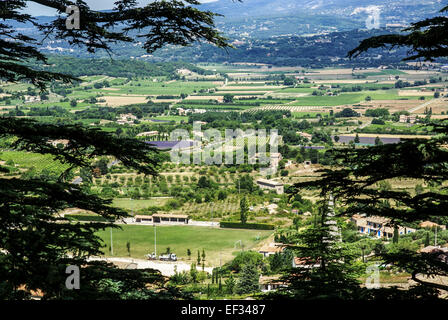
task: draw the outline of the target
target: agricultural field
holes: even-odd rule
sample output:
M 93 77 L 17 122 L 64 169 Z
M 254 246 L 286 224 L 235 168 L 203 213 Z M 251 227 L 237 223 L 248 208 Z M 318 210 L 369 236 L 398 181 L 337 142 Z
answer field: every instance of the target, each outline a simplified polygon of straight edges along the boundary
M 130 212 L 130 213 L 136 211 L 150 207 L 155 206 L 162 206 L 166 204 L 166 202 L 171 198 L 167 197 L 158 197 L 160 198 L 141 199 L 121 198 L 117 198 L 113 199 L 113 201 L 112 205 L 115 207 L 119 208 L 124 209 Z
M 12 165 L 21 170 L 33 169 L 37 172 L 41 172 L 44 170 L 57 174 L 63 173 L 62 172 L 69 167 L 56 160 L 54 160 L 52 156 L 18 151 L 0 151 L 0 161 L 8 162 L 12 162 Z

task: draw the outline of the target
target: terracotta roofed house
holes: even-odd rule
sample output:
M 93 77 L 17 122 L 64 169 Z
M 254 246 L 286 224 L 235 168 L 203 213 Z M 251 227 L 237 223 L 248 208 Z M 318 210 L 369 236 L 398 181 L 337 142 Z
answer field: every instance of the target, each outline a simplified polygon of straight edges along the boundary
M 278 253 L 282 252 L 285 248 L 285 247 L 283 244 L 279 243 L 269 243 L 271 244 L 262 247 L 258 252 L 262 254 L 265 258 L 276 253 Z
M 440 225 L 436 223 L 429 221 L 423 221 L 425 222 L 421 222 L 419 226 L 422 228 L 434 228 L 436 227 L 443 230 L 446 230 L 446 226 L 444 225 Z
M 379 238 L 384 238 L 388 239 L 393 237 L 394 227 L 390 225 L 390 219 L 385 218 L 377 216 L 367 216 L 363 214 L 357 214 L 352 216 L 350 220 L 355 223 L 358 229 L 358 232 Z M 398 226 L 398 231 L 400 235 L 412 233 L 416 231 L 415 229 L 408 227 Z

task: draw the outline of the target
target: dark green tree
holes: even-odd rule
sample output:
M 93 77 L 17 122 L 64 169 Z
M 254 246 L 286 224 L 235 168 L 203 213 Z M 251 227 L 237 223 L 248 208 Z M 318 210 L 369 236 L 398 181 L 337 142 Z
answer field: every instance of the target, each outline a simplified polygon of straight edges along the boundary
M 397 244 L 399 241 L 399 232 L 397 227 L 394 227 L 393 237 L 393 241 L 391 241 L 395 244 Z
M 234 97 L 233 95 L 229 94 L 225 94 L 223 98 L 224 103 L 233 103 Z
M 253 180 L 252 176 L 248 175 L 243 175 L 236 180 L 235 182 L 235 186 L 236 190 L 244 192 L 249 192 L 251 193 L 256 190 L 256 187 Z
M 187 249 L 187 252 L 188 260 L 192 259 L 191 258 L 191 250 L 189 249 Z
M 226 290 L 226 291 L 228 294 L 232 294 L 234 291 L 235 285 L 236 283 L 233 274 L 231 273 L 228 278 L 227 278 L 225 282 Z
M 430 245 L 430 233 L 428 232 L 426 232 L 424 244 L 424 247 L 426 247 Z
M 259 291 L 259 280 L 260 274 L 259 274 L 257 266 L 253 264 L 246 264 L 243 268 L 240 275 L 235 287 L 235 292 L 238 294 L 243 294 L 254 293 Z
M 377 136 L 375 139 L 375 145 L 382 145 L 383 143 L 379 137 Z
M 240 217 L 241 223 L 245 224 L 247 221 L 248 210 L 249 210 L 246 197 L 243 197 L 240 202 Z
M 131 256 L 131 245 L 130 241 L 127 241 L 126 243 L 127 253 L 128 251 L 128 256 Z

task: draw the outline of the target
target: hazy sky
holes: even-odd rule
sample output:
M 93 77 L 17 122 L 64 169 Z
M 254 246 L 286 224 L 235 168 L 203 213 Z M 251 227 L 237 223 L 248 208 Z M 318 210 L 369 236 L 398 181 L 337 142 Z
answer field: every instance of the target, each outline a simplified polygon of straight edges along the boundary
M 25 12 L 34 16 L 49 15 L 55 15 L 56 11 L 45 7 L 35 3 L 30 0 L 28 6 Z M 100 10 L 111 9 L 113 5 L 116 0 L 86 0 L 84 1 L 90 5 L 92 9 L 96 10 Z M 139 0 L 139 2 L 142 6 L 148 3 L 152 0 Z M 204 3 L 218 1 L 216 0 L 200 0 Z

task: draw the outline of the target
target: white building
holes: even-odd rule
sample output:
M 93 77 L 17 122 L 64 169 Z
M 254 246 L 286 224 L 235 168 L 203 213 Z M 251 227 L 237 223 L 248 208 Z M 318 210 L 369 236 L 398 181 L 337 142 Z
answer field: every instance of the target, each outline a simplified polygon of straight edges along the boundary
M 262 179 L 260 179 L 256 181 L 257 185 L 262 189 L 264 189 L 276 191 L 277 194 L 283 194 L 284 192 L 284 187 L 283 183 L 272 180 Z

